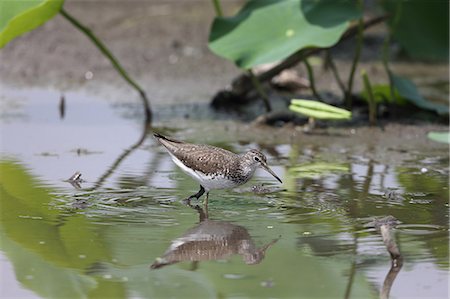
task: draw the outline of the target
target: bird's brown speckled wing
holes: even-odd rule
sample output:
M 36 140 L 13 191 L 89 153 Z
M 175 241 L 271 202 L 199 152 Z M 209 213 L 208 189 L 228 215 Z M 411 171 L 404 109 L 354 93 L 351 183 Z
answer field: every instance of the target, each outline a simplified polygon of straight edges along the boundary
M 235 168 L 235 164 L 238 163 L 238 155 L 227 150 L 207 145 L 183 144 L 183 148 L 177 148 L 171 153 L 174 155 L 184 164 L 188 167 L 196 171 L 199 171 L 210 176 L 212 174 L 229 176 L 231 173 L 230 169 Z
M 155 136 L 162 145 L 173 155 L 185 165 L 190 168 L 208 175 L 212 174 L 221 175 L 232 176 L 230 169 L 235 168 L 238 161 L 238 155 L 234 153 L 224 149 L 208 145 L 191 144 L 167 138 L 161 135 Z

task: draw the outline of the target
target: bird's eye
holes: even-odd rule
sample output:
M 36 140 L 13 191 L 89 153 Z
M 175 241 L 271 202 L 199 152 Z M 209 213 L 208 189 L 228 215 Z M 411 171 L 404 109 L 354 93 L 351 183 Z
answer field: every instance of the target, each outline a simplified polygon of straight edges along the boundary
M 255 155 L 254 159 L 256 162 L 260 162 L 261 160 L 256 156 Z

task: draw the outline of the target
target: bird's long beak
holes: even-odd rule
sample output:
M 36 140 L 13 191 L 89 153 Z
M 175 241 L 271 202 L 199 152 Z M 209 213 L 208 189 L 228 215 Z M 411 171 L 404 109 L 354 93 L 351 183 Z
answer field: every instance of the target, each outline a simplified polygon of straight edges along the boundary
M 263 168 L 273 176 L 281 183 L 282 183 L 281 179 L 264 163 L 261 163 L 262 168 Z

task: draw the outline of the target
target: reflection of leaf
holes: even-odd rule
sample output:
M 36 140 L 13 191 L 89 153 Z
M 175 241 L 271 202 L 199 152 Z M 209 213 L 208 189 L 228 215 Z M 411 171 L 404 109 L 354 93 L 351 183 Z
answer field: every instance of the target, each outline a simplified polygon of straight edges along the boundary
M 360 14 L 353 1 L 316 1 L 312 3 L 299 0 L 249 0 L 236 16 L 225 18 L 216 18 L 212 26 L 209 39 L 209 47 L 216 54 L 230 60 L 234 61 L 239 67 L 247 69 L 260 64 L 278 61 L 305 47 L 329 47 L 336 43 L 347 28 L 350 20 L 358 18 Z M 339 13 L 330 18 L 329 11 L 338 11 Z
M 331 163 L 323 162 L 313 163 L 304 165 L 291 167 L 288 172 L 292 173 L 295 177 L 302 178 L 316 178 L 332 173 L 340 172 L 346 173 L 350 172 L 350 167 L 346 164 Z
M 433 111 L 441 115 L 448 114 L 449 107 L 445 105 L 435 103 L 428 101 L 421 96 L 416 87 L 414 83 L 408 79 L 402 77 L 391 73 L 393 84 L 400 95 L 404 98 L 410 101 L 411 103 L 420 108 Z
M 450 144 L 450 132 L 429 132 L 427 136 L 430 139 L 437 142 L 445 143 Z
M 303 114 L 307 116 L 319 119 L 332 119 L 337 120 L 346 119 L 350 119 L 352 115 L 350 111 L 317 101 L 310 100 L 306 100 L 292 99 L 289 108 L 291 110 L 298 113 Z
M 4 47 L 8 42 L 26 32 L 30 31 L 43 24 L 59 12 L 64 0 L 30 0 L 26 1 L 0 1 L 0 48 Z
M 21 165 L 8 161 L 1 161 L 0 166 L 0 232 L 2 237 L 1 247 L 7 254 L 15 268 L 17 279 L 42 296 L 55 298 L 86 297 L 87 292 L 96 282 L 73 269 L 83 270 L 98 261 L 108 257 L 107 252 L 100 242 L 92 242 L 96 237 L 96 232 L 92 231 L 87 221 L 83 215 L 78 215 L 65 219 L 58 210 L 49 208 L 49 204 L 52 199 L 51 193 L 55 190 L 39 186 L 39 182 L 26 172 Z M 40 276 L 30 281 L 26 278 L 30 275 Z
M 96 283 L 94 279 L 86 275 L 80 274 L 78 270 L 67 268 L 62 268 L 42 258 L 34 252 L 22 247 L 21 245 L 12 240 L 5 234 L 0 226 L 1 249 L 13 264 L 16 278 L 22 285 L 31 290 L 43 298 L 86 298 L 89 291 L 96 287 Z M 47 246 L 45 243 L 41 247 Z

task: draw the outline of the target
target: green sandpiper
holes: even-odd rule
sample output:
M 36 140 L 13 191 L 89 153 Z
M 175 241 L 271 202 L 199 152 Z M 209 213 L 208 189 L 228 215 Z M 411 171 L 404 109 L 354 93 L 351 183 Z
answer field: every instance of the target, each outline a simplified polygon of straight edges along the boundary
M 192 199 L 199 199 L 206 191 L 206 198 L 204 204 L 208 205 L 208 196 L 210 190 L 219 189 L 230 189 L 246 183 L 252 178 L 257 168 L 261 167 L 272 175 L 281 183 L 281 179 L 268 167 L 265 155 L 256 149 L 252 149 L 243 154 L 236 154 L 230 151 L 217 147 L 209 145 L 188 143 L 169 138 L 157 133 L 153 135 L 165 148 L 170 155 L 175 164 L 181 168 L 184 172 L 196 180 L 200 185 L 200 190 L 195 194 L 185 199 L 189 202 Z

